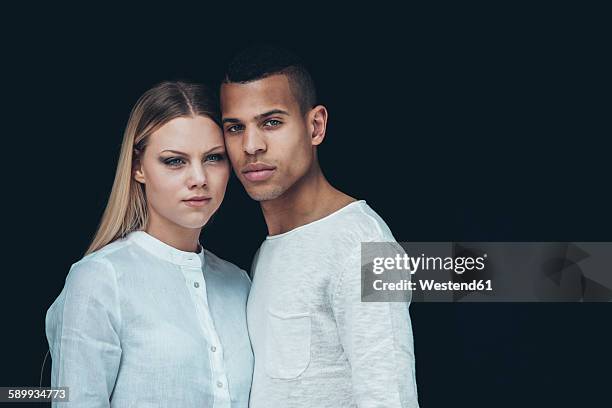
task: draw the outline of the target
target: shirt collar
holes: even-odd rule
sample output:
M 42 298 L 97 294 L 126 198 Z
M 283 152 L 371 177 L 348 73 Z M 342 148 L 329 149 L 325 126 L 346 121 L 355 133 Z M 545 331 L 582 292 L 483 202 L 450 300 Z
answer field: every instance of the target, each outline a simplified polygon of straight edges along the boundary
M 200 248 L 198 253 L 183 251 L 173 247 L 157 239 L 144 231 L 134 231 L 128 234 L 127 239 L 133 241 L 141 247 L 149 252 L 153 255 L 172 263 L 182 266 L 201 267 L 204 263 L 204 255 L 202 245 L 200 244 Z

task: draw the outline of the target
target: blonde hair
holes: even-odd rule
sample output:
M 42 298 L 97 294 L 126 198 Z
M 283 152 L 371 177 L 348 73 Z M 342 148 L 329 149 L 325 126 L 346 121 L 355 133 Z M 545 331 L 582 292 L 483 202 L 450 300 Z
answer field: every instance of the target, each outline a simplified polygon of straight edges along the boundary
M 148 217 L 144 186 L 134 179 L 134 169 L 146 147 L 149 136 L 166 123 L 175 118 L 201 115 L 208 117 L 220 125 L 218 104 L 216 96 L 206 86 L 176 81 L 167 81 L 159 84 L 145 92 L 136 103 L 131 112 L 124 134 L 114 181 L 108 202 L 95 235 L 85 254 L 93 252 L 133 231 L 146 228 Z

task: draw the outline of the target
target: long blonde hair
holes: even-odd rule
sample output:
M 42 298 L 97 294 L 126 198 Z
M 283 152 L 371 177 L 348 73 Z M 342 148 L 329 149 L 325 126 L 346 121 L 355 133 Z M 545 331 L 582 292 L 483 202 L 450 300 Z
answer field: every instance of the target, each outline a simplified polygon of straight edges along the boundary
M 149 136 L 163 125 L 175 118 L 202 115 L 210 118 L 220 125 L 217 99 L 210 89 L 200 84 L 194 84 L 176 81 L 167 81 L 159 84 L 145 92 L 136 103 L 131 112 L 124 134 L 114 181 L 109 199 L 96 233 L 86 253 L 93 252 L 133 231 L 146 228 L 148 216 L 144 186 L 133 178 L 135 166 L 145 150 Z

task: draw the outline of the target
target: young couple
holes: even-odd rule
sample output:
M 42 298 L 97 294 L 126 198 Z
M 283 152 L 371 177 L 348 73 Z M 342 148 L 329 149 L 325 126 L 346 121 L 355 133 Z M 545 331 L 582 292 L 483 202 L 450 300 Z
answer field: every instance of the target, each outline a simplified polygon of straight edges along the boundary
M 409 303 L 361 303 L 360 243 L 395 240 L 386 224 L 368 205 L 337 190 L 326 181 L 317 160 L 317 148 L 325 138 L 328 115 L 325 106 L 317 105 L 313 80 L 298 59 L 283 49 L 255 46 L 237 55 L 228 67 L 220 92 L 220 105 L 205 86 L 167 81 L 146 92 L 134 106 L 126 128 L 111 196 L 87 256 L 72 266 L 62 292 L 47 312 L 46 329 L 52 357 L 52 386 L 69 386 L 70 407 L 242 407 L 265 408 L 418 407 Z M 200 231 L 223 201 L 231 165 L 249 195 L 260 203 L 269 233 L 253 261 L 253 285 L 245 272 L 203 248 L 199 242 Z

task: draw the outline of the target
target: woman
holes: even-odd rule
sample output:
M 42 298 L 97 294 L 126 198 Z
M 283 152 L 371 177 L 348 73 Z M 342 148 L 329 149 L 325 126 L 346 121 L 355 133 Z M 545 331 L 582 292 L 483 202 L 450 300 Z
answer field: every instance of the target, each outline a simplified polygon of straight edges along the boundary
M 179 82 L 165 82 L 147 91 L 135 104 L 125 131 L 116 174 L 109 201 L 94 239 L 84 258 L 72 266 L 63 290 L 46 315 L 46 329 L 52 357 L 52 386 L 69 386 L 70 406 L 91 407 L 247 407 L 252 376 L 252 353 L 246 328 L 245 310 L 250 281 L 244 271 L 201 248 L 198 241 L 201 230 L 223 201 L 230 170 L 219 121 L 216 101 L 205 87 Z

